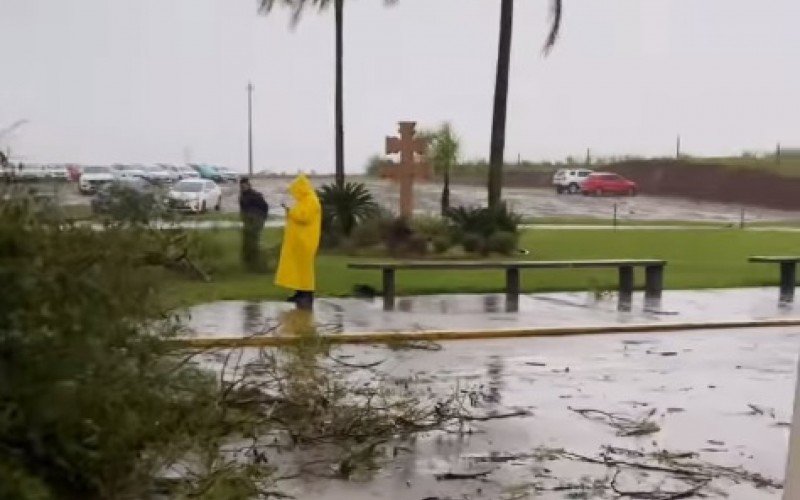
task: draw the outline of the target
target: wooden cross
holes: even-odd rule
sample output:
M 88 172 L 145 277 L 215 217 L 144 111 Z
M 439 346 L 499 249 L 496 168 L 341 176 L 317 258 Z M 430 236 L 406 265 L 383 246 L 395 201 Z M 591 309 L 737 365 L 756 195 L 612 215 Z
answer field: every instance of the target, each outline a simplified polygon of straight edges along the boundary
M 413 184 L 416 179 L 428 180 L 431 176 L 430 165 L 422 158 L 417 159 L 415 155 L 422 157 L 426 153 L 428 142 L 422 138 L 415 138 L 415 122 L 399 122 L 399 137 L 386 137 L 386 154 L 400 154 L 400 162 L 391 166 L 383 168 L 380 176 L 398 181 L 400 185 L 400 213 L 402 217 L 409 219 L 413 212 Z

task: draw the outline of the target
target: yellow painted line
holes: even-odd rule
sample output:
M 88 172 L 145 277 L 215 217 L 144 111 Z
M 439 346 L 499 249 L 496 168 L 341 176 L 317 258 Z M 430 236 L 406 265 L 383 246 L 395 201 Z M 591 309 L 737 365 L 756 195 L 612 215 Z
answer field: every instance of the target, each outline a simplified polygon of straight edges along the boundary
M 680 331 L 780 327 L 800 326 L 800 318 L 725 321 L 715 322 L 654 323 L 576 327 L 549 327 L 510 329 L 449 331 L 445 330 L 378 332 L 363 332 L 321 335 L 316 337 L 335 344 L 373 344 L 418 341 L 474 340 L 487 339 L 550 336 L 563 336 L 624 333 L 646 333 Z M 290 345 L 304 338 L 295 336 L 251 336 L 247 337 L 201 337 L 174 339 L 169 342 L 177 348 L 197 348 L 201 349 L 216 348 L 267 347 Z

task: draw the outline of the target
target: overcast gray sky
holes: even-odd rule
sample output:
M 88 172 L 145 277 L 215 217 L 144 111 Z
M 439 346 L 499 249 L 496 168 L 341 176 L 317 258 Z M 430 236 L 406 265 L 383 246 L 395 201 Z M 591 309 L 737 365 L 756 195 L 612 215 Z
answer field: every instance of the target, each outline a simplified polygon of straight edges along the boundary
M 257 169 L 332 171 L 333 159 L 333 12 L 308 11 L 296 29 L 289 29 L 289 12 L 278 9 L 269 17 L 257 16 L 255 0 L 0 0 L 0 129 L 20 118 L 30 122 L 0 142 L 24 161 L 97 163 L 108 162 L 208 162 L 246 169 L 246 83 L 255 83 L 255 156 Z M 671 154 L 677 132 L 681 133 L 685 151 L 696 154 L 730 154 L 746 149 L 772 149 L 777 141 L 800 146 L 800 1 L 790 0 L 566 0 L 561 40 L 548 58 L 540 56 L 549 14 L 546 0 L 516 0 L 506 158 L 549 159 L 582 154 L 588 146 L 598 154 Z M 395 132 L 397 119 L 413 119 L 426 126 L 449 120 L 462 138 L 465 158 L 488 158 L 499 10 L 498 0 L 404 0 L 389 9 L 379 0 L 347 0 L 345 16 L 345 121 L 347 169 L 361 171 L 368 156 L 381 150 L 384 136 Z

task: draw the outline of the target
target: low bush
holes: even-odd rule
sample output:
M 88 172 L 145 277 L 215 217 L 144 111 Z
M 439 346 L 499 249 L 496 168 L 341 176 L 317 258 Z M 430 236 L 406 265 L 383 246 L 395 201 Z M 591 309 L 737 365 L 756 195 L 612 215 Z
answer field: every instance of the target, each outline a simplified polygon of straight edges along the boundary
M 447 217 L 455 234 L 454 240 L 460 242 L 467 252 L 486 254 L 493 252 L 504 254 L 510 254 L 515 250 L 517 242 L 518 228 L 521 218 L 503 203 L 494 208 L 470 207 L 459 206 L 448 211 Z
M 379 208 L 373 196 L 363 183 L 349 182 L 341 186 L 334 184 L 322 186 L 317 192 L 322 208 L 322 244 L 326 247 L 337 247 L 343 238 L 349 238 L 353 230 L 367 220 L 376 216 L 379 212 Z
M 492 252 L 504 255 L 510 255 L 517 249 L 518 239 L 518 235 L 508 231 L 497 231 L 488 238 L 486 242 L 486 252 Z

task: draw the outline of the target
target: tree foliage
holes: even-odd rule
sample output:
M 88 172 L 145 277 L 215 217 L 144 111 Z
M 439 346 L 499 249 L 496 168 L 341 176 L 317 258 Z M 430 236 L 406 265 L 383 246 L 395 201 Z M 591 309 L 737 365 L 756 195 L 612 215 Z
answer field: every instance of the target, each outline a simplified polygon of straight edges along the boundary
M 255 492 L 252 472 L 243 466 L 226 464 L 218 449 L 223 436 L 236 428 L 219 409 L 216 379 L 179 354 L 168 350 L 167 340 L 175 334 L 179 325 L 163 310 L 157 288 L 160 269 L 153 265 L 167 258 L 181 238 L 137 225 L 110 225 L 101 230 L 41 218 L 29 200 L 10 201 L 0 207 L 0 347 L 0 498 L 33 499 L 141 498 L 153 493 L 159 478 L 168 467 L 185 461 L 187 456 L 214 457 L 206 461 L 198 459 L 184 467 L 195 472 L 171 492 L 175 494 L 216 488 L 221 483 L 235 483 Z

